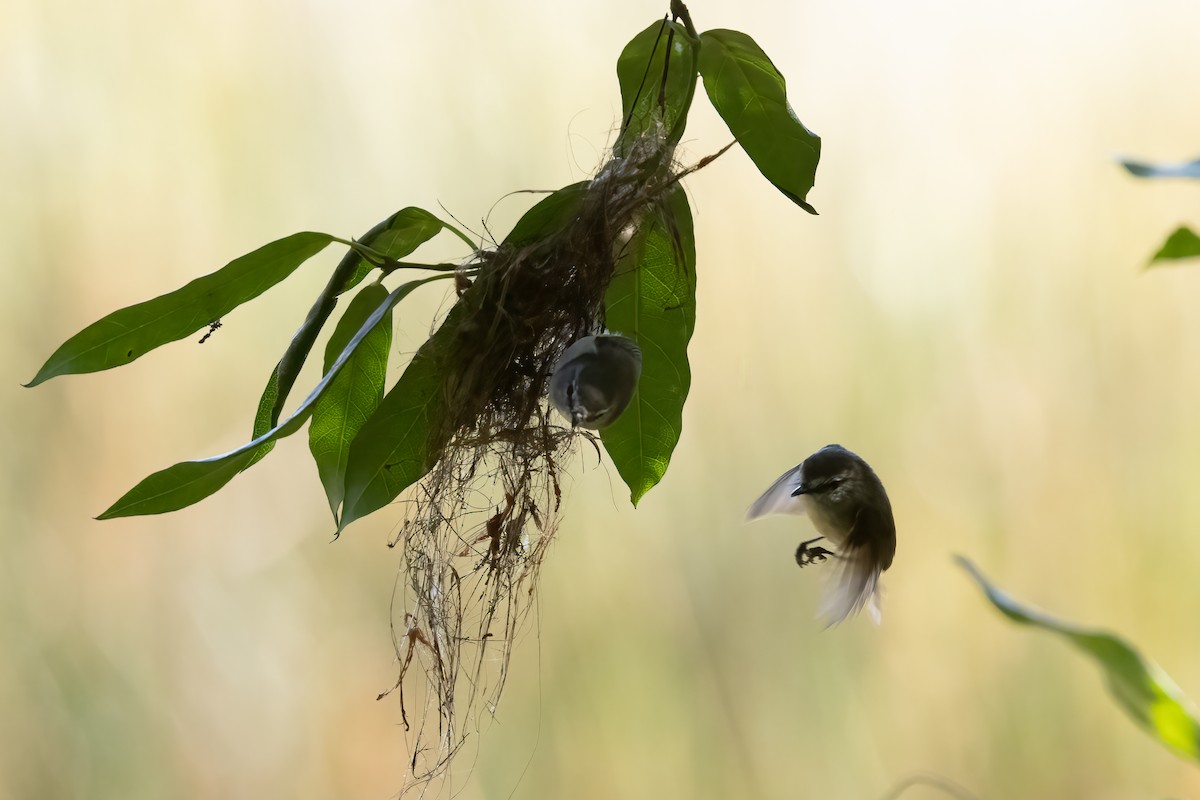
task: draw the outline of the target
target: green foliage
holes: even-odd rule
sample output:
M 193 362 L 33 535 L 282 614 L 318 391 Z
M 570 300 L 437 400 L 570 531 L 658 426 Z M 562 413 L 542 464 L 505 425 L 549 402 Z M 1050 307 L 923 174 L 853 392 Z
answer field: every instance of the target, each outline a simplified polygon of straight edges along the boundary
M 31 387 L 58 375 L 95 372 L 127 364 L 159 346 L 188 336 L 216 321 L 243 303 L 258 296 L 288 276 L 301 264 L 331 243 L 335 237 L 323 233 L 303 232 L 270 243 L 231 262 L 216 272 L 194 280 L 178 290 L 111 313 L 73 336 L 61 345 L 26 386 Z
M 335 519 L 344 494 L 344 479 L 350 446 L 359 430 L 382 401 L 389 352 L 392 340 L 392 320 L 390 307 L 379 323 L 371 329 L 315 404 L 309 431 L 310 448 Z M 328 374 L 353 337 L 376 310 L 385 304 L 388 292 L 382 284 L 372 283 L 358 293 L 344 313 L 326 347 L 324 372 Z
M 1110 693 L 1132 720 L 1163 745 L 1185 759 L 1200 762 L 1200 723 L 1195 706 L 1159 667 L 1139 654 L 1133 647 L 1117 636 L 1064 622 L 1022 604 L 992 585 L 970 561 L 958 556 L 957 561 L 978 583 L 991 603 L 1011 621 L 1040 628 L 1058 635 L 1093 658 L 1103 670 Z
M 1158 179 L 1171 178 L 1200 179 L 1200 158 L 1187 162 L 1171 164 L 1156 164 L 1128 159 L 1119 159 L 1128 172 L 1138 177 Z M 1167 239 L 1156 253 L 1151 257 L 1149 267 L 1161 261 L 1171 261 L 1200 256 L 1200 237 L 1186 226 L 1180 226 Z
M 699 71 L 710 100 L 739 143 L 764 176 L 786 196 L 809 213 L 816 214 L 815 208 L 806 201 L 807 193 L 814 186 L 816 170 L 820 155 L 820 138 L 801 123 L 788 103 L 784 78 L 752 38 L 741 32 L 728 30 L 712 30 L 701 34 Z
M 1171 234 L 1151 260 L 1151 265 L 1160 261 L 1175 260 L 1200 256 L 1200 236 L 1185 226 L 1181 226 Z
M 335 240 L 349 246 L 272 372 L 258 404 L 251 443 L 221 456 L 181 463 L 147 477 L 102 514 L 101 518 L 172 511 L 207 497 L 269 452 L 277 439 L 295 432 L 311 415 L 310 448 L 339 529 L 387 504 L 435 467 L 448 441 L 446 395 L 448 354 L 469 314 L 460 301 L 411 361 L 394 387 L 384 391 L 393 307 L 422 281 L 407 283 L 389 295 L 379 283 L 362 289 L 344 312 L 325 351 L 325 375 L 297 411 L 281 423 L 283 407 L 319 335 L 344 295 L 377 268 L 386 276 L 396 269 L 411 267 L 450 271 L 454 266 L 407 264 L 400 261 L 442 231 L 449 231 L 476 250 L 470 238 L 423 209 L 408 206 L 351 242 L 323 233 L 298 233 L 267 245 L 170 294 L 112 313 L 65 342 L 30 382 L 30 387 L 57 375 L 95 371 L 128 363 L 151 349 L 194 333 L 290 275 L 299 265 Z M 701 76 L 710 100 L 762 174 L 798 205 L 815 214 L 806 197 L 814 181 L 821 141 L 799 122 L 788 104 L 783 77 L 749 35 L 723 29 L 698 34 L 681 2 L 674 0 L 671 17 L 651 23 L 626 45 L 616 63 L 624 122 L 608 170 L 632 169 L 633 184 L 613 183 L 619 202 L 645 204 L 631 215 L 632 241 L 610 243 L 618 264 L 605 295 L 604 319 L 609 327 L 635 338 L 643 352 L 642 380 L 629 410 L 601 438 L 636 503 L 663 477 L 681 433 L 683 406 L 691 383 L 687 347 L 695 325 L 696 256 L 691 214 L 673 162 Z M 552 259 L 583 218 L 614 198 L 593 190 L 601 180 L 571 184 L 540 200 L 522 217 L 499 247 L 510 253 L 524 247 Z M 490 254 L 477 253 L 466 270 L 486 270 Z
M 406 207 L 372 228 L 341 260 L 301 326 L 297 331 L 275 369 L 278 391 L 270 412 L 270 426 L 276 423 L 293 385 L 311 350 L 320 331 L 336 307 L 338 296 L 357 285 L 369 272 L 379 266 L 379 262 L 404 258 L 443 230 L 450 230 L 470 245 L 470 240 L 427 211 L 414 207 Z M 363 255 L 369 248 L 375 263 Z
M 262 457 L 264 446 L 269 446 L 276 440 L 296 432 L 310 417 L 316 404 L 361 343 L 398 302 L 418 286 L 444 276 L 435 277 L 406 283 L 389 294 L 383 303 L 367 319 L 317 386 L 291 417 L 258 436 L 246 445 L 221 455 L 201 460 L 182 462 L 148 476 L 100 515 L 99 519 L 162 513 L 186 507 L 216 492 L 237 474 Z M 264 403 L 274 393 L 270 382 L 263 398 Z M 260 403 L 260 422 L 263 417 Z
M 694 93 L 697 77 L 697 51 L 699 44 L 680 23 L 664 20 L 652 24 L 627 44 L 617 61 L 617 72 L 622 96 L 623 116 L 622 132 L 614 148 L 617 155 L 626 155 L 633 142 L 662 125 L 671 144 L 677 143 L 682 135 Z
M 692 218 L 685 192 L 676 185 L 667 202 L 641 230 L 629 246 L 626 257 L 620 261 L 606 297 L 608 329 L 632 338 L 643 351 L 643 371 L 633 401 L 623 414 L 601 434 L 605 448 L 630 491 L 634 506 L 663 477 L 682 430 L 682 411 L 692 379 L 686 351 L 696 322 L 696 258 Z
M 434 335 L 419 349 L 399 380 L 385 396 L 374 413 L 363 426 L 350 448 L 345 481 L 345 505 L 339 520 L 338 534 L 352 522 L 386 505 L 433 468 L 444 444 L 441 434 L 446 409 L 440 367 L 462 317 L 461 306 L 456 306 Z
M 503 242 L 505 246 L 520 247 L 532 245 L 563 230 L 575 220 L 580 212 L 590 182 L 585 181 L 569 185 L 553 192 L 529 209 L 518 221 Z

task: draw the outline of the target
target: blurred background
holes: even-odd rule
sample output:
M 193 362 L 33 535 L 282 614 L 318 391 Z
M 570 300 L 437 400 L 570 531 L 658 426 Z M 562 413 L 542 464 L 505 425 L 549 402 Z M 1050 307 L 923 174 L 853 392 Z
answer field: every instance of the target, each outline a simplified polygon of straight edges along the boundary
M 699 309 L 683 438 L 664 482 L 633 511 L 616 473 L 585 452 L 571 477 L 563 527 L 544 569 L 537 620 L 520 641 L 503 703 L 451 773 L 460 798 L 877 798 L 914 771 L 935 771 L 986 798 L 1157 798 L 1200 796 L 1200 774 L 1136 729 L 1108 698 L 1096 669 L 1054 638 L 1006 624 L 950 560 L 962 552 L 1013 594 L 1067 618 L 1125 633 L 1192 694 L 1200 697 L 1200 579 L 1200 263 L 1142 270 L 1176 224 L 1200 221 L 1200 184 L 1135 181 L 1112 161 L 1117 153 L 1171 161 L 1200 155 L 1200 4 L 1191 1 L 950 3 L 692 1 L 698 28 L 732 27 L 753 35 L 785 75 L 796 114 L 825 140 L 811 218 L 780 196 L 736 149 L 687 181 L 699 240 Z M 268 241 L 302 229 L 357 235 L 402 206 L 420 205 L 501 234 L 531 201 L 511 189 L 551 189 L 590 175 L 621 117 L 613 64 L 624 43 L 665 11 L 665 3 L 311 2 L 0 0 L 0 282 L 3 446 L 0 450 L 0 798 L 394 797 L 410 760 L 396 696 L 375 700 L 396 678 L 388 611 L 399 555 L 384 546 L 403 510 L 386 508 L 332 542 L 328 509 L 301 434 L 211 499 L 173 515 L 99 523 L 90 519 L 146 474 L 180 460 L 219 453 L 245 442 L 261 385 L 337 258 L 332 249 L 255 303 L 237 310 L 203 347 L 183 340 L 121 369 L 20 389 L 60 341 L 109 311 L 175 288 Z M 829 441 L 865 455 L 890 489 L 901 537 L 879 629 L 864 618 L 826 632 L 813 620 L 820 578 L 791 559 L 808 523 L 784 518 L 742 526 L 743 509 L 780 473 Z M 680 156 L 689 163 L 722 147 L 730 137 L 699 92 Z M 410 354 L 448 299 L 435 287 L 402 309 L 395 351 Z M 429 258 L 459 258 L 462 249 L 448 236 L 427 248 Z

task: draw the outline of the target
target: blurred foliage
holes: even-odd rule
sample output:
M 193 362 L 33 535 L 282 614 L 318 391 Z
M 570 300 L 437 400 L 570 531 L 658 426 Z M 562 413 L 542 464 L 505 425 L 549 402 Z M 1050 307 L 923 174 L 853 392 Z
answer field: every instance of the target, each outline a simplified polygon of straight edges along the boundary
M 1155 178 L 1181 178 L 1200 179 L 1200 159 L 1176 164 L 1158 164 L 1122 158 L 1120 162 L 1129 173 L 1138 177 Z M 1161 261 L 1169 261 L 1200 256 L 1200 237 L 1188 227 L 1180 226 L 1168 237 L 1160 248 L 1150 259 L 1151 265 Z
M 1185 226 L 1181 226 L 1170 235 L 1159 250 L 1152 258 L 1152 262 L 1185 258 L 1200 256 L 1200 236 Z
M 1010 620 L 1056 633 L 1093 658 L 1104 671 L 1108 687 L 1113 697 L 1134 722 L 1167 748 L 1188 760 L 1200 762 L 1200 724 L 1195 705 L 1166 673 L 1117 636 L 1064 622 L 1022 604 L 990 583 L 976 566 L 964 558 L 958 556 L 957 561 L 979 584 L 989 601 Z

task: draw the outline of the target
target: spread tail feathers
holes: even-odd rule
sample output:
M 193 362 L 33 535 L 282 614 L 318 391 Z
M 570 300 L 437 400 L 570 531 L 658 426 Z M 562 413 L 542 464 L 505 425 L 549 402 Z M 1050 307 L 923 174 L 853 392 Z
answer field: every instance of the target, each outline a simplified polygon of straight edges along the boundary
M 818 615 L 827 628 L 838 624 L 865 607 L 876 625 L 881 621 L 880 603 L 881 595 L 881 567 L 870 547 L 845 548 L 837 560 L 836 566 L 823 591 Z

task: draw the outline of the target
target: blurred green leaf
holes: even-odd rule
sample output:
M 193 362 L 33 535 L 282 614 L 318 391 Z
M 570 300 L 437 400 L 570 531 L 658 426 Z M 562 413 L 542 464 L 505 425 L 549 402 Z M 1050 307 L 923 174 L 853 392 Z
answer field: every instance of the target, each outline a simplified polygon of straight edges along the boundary
M 351 523 L 390 503 L 399 493 L 425 476 L 437 462 L 444 445 L 445 400 L 443 374 L 445 359 L 464 314 L 461 301 L 453 307 L 440 327 L 418 350 L 397 383 L 386 394 L 373 415 L 365 422 L 351 445 L 346 470 L 344 504 L 339 522 L 338 533 Z
M 764 176 L 791 200 L 810 213 L 818 213 L 806 200 L 808 191 L 813 187 L 820 154 L 821 139 L 801 123 L 787 101 L 785 79 L 751 37 L 733 30 L 713 30 L 702 33 L 698 68 L 709 98 L 739 143 Z
M 1169 236 L 1160 249 L 1151 259 L 1150 265 L 1153 266 L 1156 262 L 1195 257 L 1200 256 L 1200 236 L 1185 226 L 1181 226 Z
M 677 143 L 682 135 L 694 93 L 697 77 L 697 44 L 682 24 L 663 20 L 655 22 L 628 43 L 618 58 L 617 71 L 623 106 L 623 129 L 613 150 L 619 155 L 625 155 L 634 141 L 661 124 L 669 142 Z M 670 46 L 669 62 L 667 56 L 668 42 Z
M 335 519 L 343 497 L 345 471 L 350 445 L 358 431 L 375 410 L 382 399 L 392 333 L 390 310 L 364 339 L 314 406 L 309 432 L 310 448 Z M 326 349 L 324 370 L 328 371 L 374 311 L 385 302 L 388 292 L 381 284 L 373 283 L 361 290 L 350 303 L 330 338 Z
M 61 345 L 26 386 L 31 387 L 58 375 L 95 372 L 127 364 L 159 346 L 185 337 L 209 325 L 245 302 L 258 296 L 287 277 L 301 264 L 327 246 L 334 237 L 324 233 L 302 232 L 275 241 L 236 259 L 217 271 L 192 281 L 180 289 L 144 302 L 115 311 L 77 333 Z
M 1189 162 L 1170 164 L 1156 164 L 1128 159 L 1119 159 L 1120 163 L 1132 174 L 1139 177 L 1158 178 L 1183 178 L 1200 179 L 1200 158 Z
M 341 260 L 278 363 L 276 369 L 278 393 L 271 410 L 271 426 L 277 422 L 295 381 L 309 354 L 321 329 L 335 308 L 338 296 L 355 286 L 375 267 L 356 250 L 351 249 Z M 375 226 L 362 237 L 358 242 L 386 257 L 398 260 L 408 255 L 443 230 L 450 230 L 475 249 L 468 238 L 426 210 L 415 207 L 406 207 Z
M 1137 724 L 1173 752 L 1191 761 L 1200 761 L 1200 724 L 1194 704 L 1158 666 L 1143 657 L 1130 645 L 1115 635 L 1070 624 L 1023 605 L 992 585 L 970 561 L 960 556 L 955 559 L 978 583 L 992 604 L 1013 622 L 1035 626 L 1059 635 L 1093 658 L 1103 669 L 1110 692 L 1118 703 Z
M 648 217 L 630 243 L 626 256 L 618 262 L 615 275 L 606 294 L 606 327 L 633 339 L 643 351 L 643 370 L 634 398 L 624 413 L 600 434 L 605 448 L 631 493 L 631 502 L 635 505 L 663 477 L 681 433 L 683 408 L 690 385 L 690 370 L 686 350 L 695 326 L 696 259 L 692 217 L 684 191 L 677 185 L 671 191 L 666 205 Z
M 566 228 L 579 216 L 590 181 L 584 181 L 569 185 L 553 192 L 531 207 L 518 221 L 505 239 L 503 245 L 513 247 L 524 247 L 535 243 Z
M 313 408 L 359 345 L 392 308 L 418 286 L 447 276 L 440 275 L 407 283 L 388 294 L 385 301 L 367 319 L 317 386 L 291 417 L 258 436 L 248 444 L 227 453 L 205 459 L 182 462 L 148 476 L 100 515 L 98 519 L 162 513 L 181 509 L 209 496 L 221 488 L 238 473 L 263 457 L 276 440 L 296 432 L 312 414 Z M 256 420 L 255 431 L 259 429 L 264 417 L 264 406 L 275 392 L 269 380 Z

